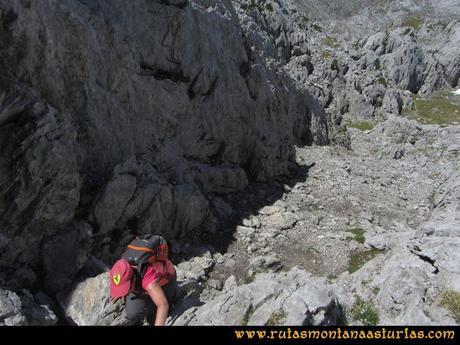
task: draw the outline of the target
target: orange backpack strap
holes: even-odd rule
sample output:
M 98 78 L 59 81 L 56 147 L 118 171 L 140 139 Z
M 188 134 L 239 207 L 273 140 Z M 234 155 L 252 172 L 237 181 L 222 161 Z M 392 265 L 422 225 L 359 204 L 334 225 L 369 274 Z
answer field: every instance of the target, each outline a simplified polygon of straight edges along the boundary
M 150 248 L 138 246 L 131 244 L 127 246 L 129 247 L 127 248 L 134 250 L 143 252 L 148 253 L 152 253 L 154 255 L 156 254 L 155 250 L 154 250 Z

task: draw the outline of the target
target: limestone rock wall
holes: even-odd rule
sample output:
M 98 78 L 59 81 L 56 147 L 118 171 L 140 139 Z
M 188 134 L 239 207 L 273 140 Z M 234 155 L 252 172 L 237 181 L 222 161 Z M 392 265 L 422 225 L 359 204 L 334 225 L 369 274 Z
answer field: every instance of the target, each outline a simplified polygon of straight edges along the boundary
M 48 290 L 55 292 L 71 281 L 91 252 L 109 263 L 135 234 L 153 232 L 160 233 L 171 239 L 186 239 L 218 225 L 211 202 L 214 195 L 242 190 L 253 180 L 262 181 L 287 172 L 289 163 L 294 157 L 294 143 L 328 143 L 328 122 L 324 111 L 311 111 L 316 105 L 305 91 L 298 89 L 290 76 L 275 65 L 271 65 L 262 53 L 253 49 L 254 40 L 243 27 L 231 1 L 225 0 L 188 1 L 157 1 L 137 0 L 127 5 L 125 1 L 17 1 L 1 0 L 0 5 L 0 87 L 0 230 L 0 284 L 14 288 L 42 286 L 44 277 L 50 277 L 56 268 L 54 262 L 62 262 L 56 279 L 48 285 Z M 64 242 L 68 240 L 78 244 L 69 251 Z M 68 252 L 78 259 L 66 260 Z

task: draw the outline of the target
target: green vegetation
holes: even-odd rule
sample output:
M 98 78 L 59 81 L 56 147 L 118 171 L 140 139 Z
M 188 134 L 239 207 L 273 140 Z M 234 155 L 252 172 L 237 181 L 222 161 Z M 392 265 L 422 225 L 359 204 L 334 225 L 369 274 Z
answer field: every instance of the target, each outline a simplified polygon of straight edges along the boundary
M 260 11 L 261 9 L 257 3 L 256 4 L 255 0 L 251 0 L 249 3 L 245 3 L 241 5 L 242 9 L 248 11 L 258 9 Z
M 323 43 L 328 46 L 332 48 L 339 48 L 341 46 L 338 42 L 336 38 L 329 36 L 328 36 L 323 39 Z
M 241 4 L 241 8 L 246 11 L 253 9 L 251 5 L 254 4 L 252 2 L 248 4 L 245 3 Z M 251 9 L 250 7 L 251 6 Z
M 285 318 L 286 316 L 284 310 L 279 310 L 281 311 L 276 311 L 272 313 L 266 325 L 269 326 L 279 326 L 284 324 Z
M 248 275 L 243 278 L 243 284 L 249 284 L 253 282 L 254 282 L 256 275 L 254 274 L 250 274 L 252 275 Z
M 439 95 L 426 99 L 414 97 L 415 109 L 414 111 L 405 110 L 403 113 L 407 117 L 415 119 L 424 124 L 432 124 L 447 125 L 453 123 L 460 122 L 460 104 L 450 97 L 439 94 Z
M 376 70 L 380 70 L 381 68 L 381 64 L 379 59 L 377 57 L 376 61 L 375 59 L 373 65 Z
M 246 311 L 242 318 L 239 322 L 239 325 L 243 326 L 247 326 L 247 325 L 249 321 L 250 317 L 252 314 L 254 310 L 253 306 L 251 304 L 248 309 Z
M 460 322 L 460 293 L 456 291 L 449 290 L 444 292 L 441 296 L 440 303 L 440 305 L 450 311 L 453 315 L 458 323 Z
M 412 107 L 408 107 L 403 105 L 401 111 L 401 115 L 409 118 L 413 118 L 413 119 L 417 118 L 417 117 L 413 111 L 413 105 Z
M 374 307 L 372 303 L 365 301 L 358 296 L 353 308 L 353 317 L 354 321 L 360 321 L 365 326 L 374 326 L 378 324 L 379 320 L 378 312 Z
M 337 275 L 335 274 L 329 274 L 327 277 L 327 279 L 331 281 L 336 279 L 337 277 Z
M 351 273 L 355 272 L 361 268 L 364 264 L 372 259 L 376 256 L 381 253 L 383 253 L 383 250 L 377 249 L 374 249 L 376 248 L 364 251 L 358 251 L 351 255 L 348 268 L 348 272 Z
M 428 29 L 428 31 L 438 30 L 441 31 L 445 30 L 448 24 L 448 22 L 440 21 L 436 21 L 438 22 L 432 22 L 427 25 Z
M 337 133 L 342 134 L 346 133 L 347 132 L 347 128 L 346 125 L 341 124 L 339 127 L 336 127 Z
M 262 12 L 265 10 L 270 11 L 268 12 L 273 12 L 273 5 L 270 3 L 266 3 L 265 6 L 256 3 L 255 0 L 251 0 L 247 3 L 243 3 L 241 6 L 242 9 L 246 11 L 257 10 L 261 12 Z
M 413 16 L 406 18 L 402 25 L 411 27 L 416 30 L 418 30 L 421 26 L 423 24 L 424 20 L 418 16 Z
M 362 228 L 358 227 L 348 230 L 354 234 L 354 238 L 357 242 L 362 244 L 365 242 L 365 238 L 364 234 L 365 232 Z
M 388 87 L 388 84 L 386 78 L 382 76 L 383 77 L 379 77 L 378 82 L 378 83 L 382 85 L 386 88 Z
M 380 288 L 378 287 L 374 287 L 372 290 L 373 294 L 376 295 L 380 292 Z
M 319 32 L 322 32 L 323 30 L 321 26 L 319 24 L 315 23 L 312 25 L 313 29 L 314 29 Z
M 320 253 L 316 248 L 312 247 L 307 247 L 305 250 L 305 255 L 311 256 L 320 254 Z
M 359 120 L 354 121 L 348 120 L 350 121 L 346 121 L 346 126 L 352 128 L 356 128 L 362 131 L 370 130 L 374 128 L 375 124 L 369 121 Z
M 309 22 L 309 18 L 305 15 L 303 15 L 302 18 L 304 23 L 307 24 Z
M 328 59 L 331 58 L 331 53 L 325 50 L 324 49 L 321 53 L 321 57 L 324 59 Z
M 341 306 L 340 308 L 341 314 L 341 321 L 342 321 L 344 326 L 348 326 L 348 319 L 346 313 L 347 315 L 347 311 L 345 306 Z
M 440 177 L 440 173 L 438 172 L 433 172 L 435 173 L 431 173 L 429 176 L 431 179 L 436 180 Z
M 339 72 L 340 69 L 338 63 L 337 59 L 334 59 L 332 62 L 330 67 L 332 71 L 333 70 Z

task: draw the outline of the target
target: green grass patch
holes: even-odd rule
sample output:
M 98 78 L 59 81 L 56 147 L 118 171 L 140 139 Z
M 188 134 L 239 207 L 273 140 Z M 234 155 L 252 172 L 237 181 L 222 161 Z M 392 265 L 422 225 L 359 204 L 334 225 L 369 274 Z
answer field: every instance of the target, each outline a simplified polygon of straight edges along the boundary
M 345 125 L 341 125 L 337 128 L 337 132 L 343 134 L 347 132 L 347 127 Z
M 246 310 L 245 314 L 244 314 L 239 322 L 239 325 L 242 326 L 247 326 L 247 325 L 252 314 L 254 310 L 253 306 L 251 304 L 247 310 Z
M 256 275 L 257 274 L 250 274 L 252 275 L 248 275 L 244 277 L 242 281 L 244 285 L 245 284 L 249 284 L 253 282 L 254 282 Z
M 450 311 L 453 315 L 457 322 L 458 324 L 460 321 L 460 293 L 455 291 L 449 290 L 444 292 L 441 296 L 440 303 L 440 305 Z
M 338 60 L 334 59 L 331 63 L 331 67 L 330 65 L 331 70 L 333 70 L 339 72 L 340 69 L 338 64 Z
M 386 88 L 388 87 L 388 83 L 385 77 L 379 77 L 378 81 L 377 82 L 382 85 Z
M 460 101 L 456 101 L 453 97 L 440 95 L 438 95 L 426 99 L 414 97 L 415 110 L 411 111 L 405 111 L 403 115 L 416 120 L 423 124 L 438 124 L 443 126 L 454 123 L 460 122 Z
M 265 10 L 271 12 L 273 12 L 273 6 L 271 3 L 267 3 L 264 5 L 260 5 L 255 2 L 255 0 L 250 0 L 250 1 L 241 5 L 241 8 L 246 11 L 257 10 L 260 12 L 262 12 Z
M 336 279 L 337 277 L 337 275 L 335 274 L 329 274 L 327 277 L 327 279 L 331 281 Z
M 378 287 L 374 287 L 372 290 L 373 294 L 376 295 L 380 292 L 380 288 Z
M 321 55 L 322 58 L 325 59 L 330 59 L 332 57 L 331 53 L 325 50 L 322 50 Z
M 252 0 L 247 3 L 245 3 L 241 5 L 242 9 L 247 11 L 256 10 L 256 9 L 260 11 L 261 9 L 257 3 L 253 0 Z
M 284 310 L 280 310 L 272 313 L 266 325 L 269 326 L 279 326 L 284 324 L 285 318 L 286 316 Z
M 345 122 L 347 127 L 359 129 L 359 130 L 364 131 L 373 129 L 375 125 L 373 122 L 361 120 L 352 121 L 350 120 Z
M 369 250 L 356 252 L 351 255 L 347 271 L 350 273 L 356 272 L 358 270 L 367 262 L 371 260 L 376 256 L 379 254 L 384 252 L 383 250 L 377 249 L 374 248 Z
M 338 43 L 338 42 L 336 38 L 329 36 L 328 36 L 323 39 L 323 43 L 328 46 L 332 48 L 338 48 L 342 46 Z
M 357 242 L 362 244 L 365 242 L 365 238 L 364 233 L 365 233 L 364 229 L 360 228 L 361 227 L 357 227 L 349 230 L 350 232 L 354 234 L 354 238 Z
M 359 321 L 365 326 L 374 326 L 378 324 L 379 320 L 378 312 L 377 311 L 371 302 L 365 301 L 358 296 L 353 308 L 353 321 Z
M 418 30 L 422 25 L 424 21 L 421 17 L 417 16 L 413 16 L 406 18 L 407 19 L 403 22 L 402 26 L 407 26 L 411 27 L 416 30 Z

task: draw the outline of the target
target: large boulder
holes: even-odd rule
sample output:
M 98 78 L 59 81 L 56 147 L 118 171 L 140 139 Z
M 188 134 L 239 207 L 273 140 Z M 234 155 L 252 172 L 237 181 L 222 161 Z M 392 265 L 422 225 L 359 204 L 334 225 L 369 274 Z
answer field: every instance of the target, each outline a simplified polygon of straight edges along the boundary
M 92 278 L 89 278 L 75 285 L 67 291 L 58 294 L 58 301 L 65 314 L 68 323 L 85 326 L 96 326 L 125 325 L 129 323 L 124 312 L 124 304 L 120 299 L 113 304 L 110 299 L 109 287 L 110 281 L 108 271 Z
M 342 309 L 333 292 L 333 286 L 327 284 L 325 279 L 314 277 L 310 274 L 298 268 L 293 268 L 289 272 L 269 273 L 258 274 L 253 282 L 245 285 L 237 286 L 235 282 L 226 282 L 223 293 L 200 306 L 192 307 L 171 320 L 171 325 L 319 325 L 339 324 L 343 322 L 342 315 Z
M 0 289 L 0 326 L 50 326 L 54 325 L 58 322 L 58 318 L 51 309 L 50 305 L 46 303 L 48 299 L 45 294 L 40 293 L 33 296 L 28 290 L 23 290 L 19 293 L 14 292 L 2 289 Z

